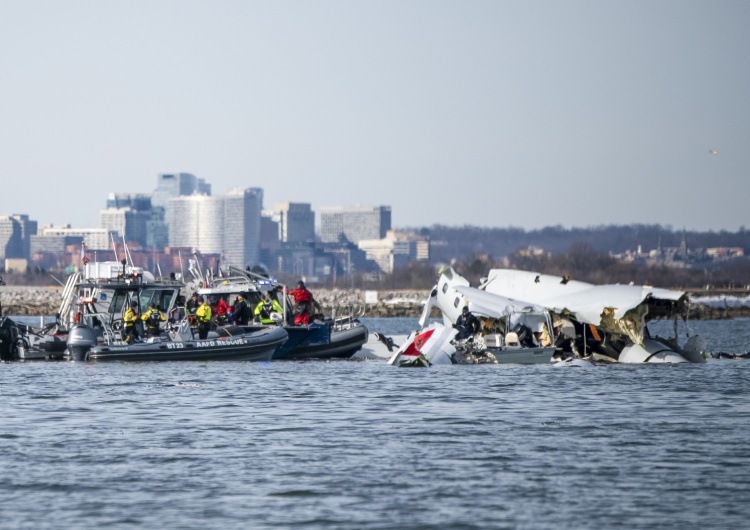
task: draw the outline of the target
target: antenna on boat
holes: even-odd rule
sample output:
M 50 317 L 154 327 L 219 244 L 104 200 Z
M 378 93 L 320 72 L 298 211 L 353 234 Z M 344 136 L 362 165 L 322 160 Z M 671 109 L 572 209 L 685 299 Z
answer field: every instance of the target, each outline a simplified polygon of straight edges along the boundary
M 195 260 L 196 265 L 198 270 L 198 276 L 201 282 L 204 281 L 203 274 L 203 273 L 201 269 L 200 260 L 198 256 L 199 252 L 196 248 L 193 254 L 196 259 Z
M 178 251 L 178 257 L 180 266 L 180 270 L 183 282 L 184 280 L 185 282 L 184 267 L 181 255 L 181 251 L 179 249 Z
M 133 260 L 126 243 L 125 240 L 124 235 L 123 238 L 124 253 L 132 268 L 134 265 Z
M 115 256 L 115 261 L 118 261 L 119 263 L 119 259 L 117 255 L 116 244 L 114 238 L 114 236 L 112 232 L 110 232 L 110 236 L 112 241 L 113 248 L 113 252 Z

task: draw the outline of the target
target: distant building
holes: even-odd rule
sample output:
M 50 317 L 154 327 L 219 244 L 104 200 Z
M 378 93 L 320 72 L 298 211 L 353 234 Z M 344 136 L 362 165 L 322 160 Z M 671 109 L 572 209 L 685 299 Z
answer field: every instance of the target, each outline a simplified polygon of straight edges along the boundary
M 211 186 L 205 180 L 188 173 L 164 173 L 157 176 L 157 186 L 151 197 L 151 215 L 147 223 L 147 231 L 146 246 L 154 248 L 162 248 L 169 245 L 169 231 L 166 208 L 171 199 L 193 195 L 211 196 Z
M 308 278 L 316 276 L 316 260 L 317 252 L 314 244 L 308 243 L 281 243 L 276 253 L 276 259 L 272 266 L 271 272 L 277 274 L 284 274 L 292 276 L 296 278 Z
M 22 214 L 14 214 L 7 216 L 0 216 L 0 259 L 16 258 L 29 259 L 30 255 L 30 238 L 37 233 L 37 227 L 38 223 L 29 219 L 28 215 Z
M 391 206 L 351 206 L 349 207 L 326 207 L 320 209 L 320 240 L 325 243 L 334 243 L 345 239 L 355 244 L 362 240 L 382 239 L 391 228 Z
M 169 199 L 166 210 L 166 220 L 169 227 L 169 247 L 192 247 L 203 254 L 213 253 L 222 255 L 224 263 L 242 268 L 258 264 L 260 257 L 260 237 L 263 191 L 259 188 L 250 188 L 243 190 L 234 190 L 224 197 L 201 195 L 194 195 Z
M 196 194 L 205 195 L 211 195 L 211 186 L 203 179 L 197 177 L 189 173 L 164 173 L 157 176 L 157 186 L 152 195 L 151 200 L 152 207 L 161 207 L 166 208 L 169 199 Z
M 387 274 L 391 273 L 397 268 L 403 267 L 414 261 L 427 261 L 429 257 L 429 240 L 425 237 L 412 232 L 389 230 L 384 239 L 360 240 L 358 244 L 359 248 L 364 251 L 367 259 L 376 263 L 380 271 Z
M 338 280 L 344 277 L 352 278 L 356 273 L 369 273 L 377 269 L 374 263 L 368 259 L 365 252 L 352 243 L 325 243 L 321 245 L 321 253 L 329 259 L 319 262 L 325 265 L 325 269 L 318 269 L 318 274 L 329 276 L 332 280 L 335 287 Z
M 274 208 L 277 215 L 277 220 L 279 228 L 278 240 L 287 243 L 297 243 L 315 241 L 315 214 L 312 210 L 310 204 L 304 203 L 276 202 Z
M 267 268 L 268 272 L 276 272 L 276 267 L 277 253 L 280 246 L 278 213 L 272 210 L 262 210 L 261 215 L 260 248 L 260 253 L 259 262 Z
M 658 247 L 647 252 L 643 251 L 641 245 L 638 245 L 636 250 L 627 250 L 621 253 L 609 255 L 618 260 L 649 266 L 662 266 L 672 268 L 689 269 L 697 267 L 709 267 L 734 259 L 744 258 L 744 251 L 742 247 L 725 247 L 693 248 L 688 245 L 686 233 L 684 231 L 679 247 L 662 247 L 660 239 Z
M 79 246 L 83 243 L 87 249 L 94 250 L 111 250 L 111 239 L 118 234 L 105 229 L 87 228 L 82 229 L 72 228 L 70 226 L 60 227 L 45 226 L 40 229 L 39 233 L 34 239 L 34 246 L 35 252 L 44 251 L 50 251 L 65 252 L 67 247 L 72 244 Z
M 248 188 L 231 190 L 224 199 L 224 261 L 239 268 L 258 265 L 260 261 L 261 215 L 263 200 L 263 190 L 259 188 Z
M 108 198 L 106 210 L 100 210 L 100 227 L 117 234 L 119 242 L 125 241 L 129 243 L 135 243 L 140 246 L 148 246 L 148 226 L 152 216 L 151 199 L 148 195 L 117 194 L 111 193 Z

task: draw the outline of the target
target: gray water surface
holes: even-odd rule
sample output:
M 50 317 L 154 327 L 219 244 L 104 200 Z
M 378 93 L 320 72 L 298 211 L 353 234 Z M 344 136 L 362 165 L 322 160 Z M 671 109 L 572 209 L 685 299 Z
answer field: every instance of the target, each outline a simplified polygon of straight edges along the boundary
M 713 360 L 704 365 L 618 365 L 588 369 L 541 366 L 457 366 L 426 369 L 397 369 L 379 361 L 294 362 L 132 363 L 97 364 L 32 362 L 0 364 L 0 527 L 9 528 L 265 528 L 363 529 L 493 528 L 745 528 L 750 512 L 744 494 L 750 485 L 750 397 L 750 360 Z M 692 322 L 717 350 L 744 352 L 750 349 L 750 320 Z M 403 334 L 414 328 L 414 319 L 365 319 L 372 330 Z

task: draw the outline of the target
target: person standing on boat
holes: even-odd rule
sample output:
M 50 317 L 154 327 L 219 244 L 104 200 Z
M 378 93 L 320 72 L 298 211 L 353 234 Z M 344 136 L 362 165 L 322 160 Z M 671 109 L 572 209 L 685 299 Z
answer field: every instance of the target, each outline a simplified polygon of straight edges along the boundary
M 136 300 L 131 300 L 128 308 L 123 315 L 124 333 L 124 340 L 129 344 L 139 340 L 138 332 L 136 327 L 136 323 L 138 319 L 138 315 L 137 311 L 138 303 Z
M 288 292 L 293 297 L 295 302 L 294 313 L 295 317 L 294 322 L 295 325 L 306 325 L 310 323 L 311 309 L 314 303 L 316 306 L 318 302 L 315 302 L 311 292 L 307 289 L 303 281 L 301 280 L 297 282 L 297 288 Z
M 189 315 L 195 315 L 196 311 L 200 305 L 198 292 L 194 292 L 189 300 L 186 305 L 187 311 Z
M 254 310 L 254 315 L 259 318 L 262 324 L 274 324 L 276 321 L 272 318 L 272 314 L 275 313 L 281 317 L 283 310 L 277 299 L 272 299 L 270 294 L 267 292 L 264 297 L 256 306 Z
M 195 314 L 198 324 L 199 339 L 202 340 L 206 339 L 210 328 L 211 318 L 212 315 L 210 306 L 205 301 L 204 296 L 199 296 L 198 301 L 200 304 Z
M 162 322 L 166 322 L 167 318 L 159 309 L 155 302 L 152 301 L 149 305 L 149 310 L 141 317 L 145 324 L 147 337 L 157 337 L 161 334 L 160 323 Z
M 478 318 L 471 313 L 468 306 L 464 306 L 461 314 L 457 319 L 453 327 L 459 331 L 456 338 L 460 340 L 465 339 L 479 332 L 481 328 L 481 324 Z
M 235 303 L 233 307 L 232 313 L 234 324 L 242 326 L 248 324 L 250 317 L 250 309 L 248 306 L 242 293 L 237 295 Z
M 212 314 L 216 320 L 217 324 L 221 325 L 225 325 L 228 321 L 228 317 L 229 307 L 223 298 L 214 295 L 209 298 L 211 306 Z

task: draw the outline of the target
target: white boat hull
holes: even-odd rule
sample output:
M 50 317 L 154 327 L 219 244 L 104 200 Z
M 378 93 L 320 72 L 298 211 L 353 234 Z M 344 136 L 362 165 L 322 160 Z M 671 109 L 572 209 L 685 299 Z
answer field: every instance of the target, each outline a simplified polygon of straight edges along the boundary
M 499 364 L 549 364 L 555 351 L 555 347 L 539 348 L 508 348 L 503 347 L 499 348 L 488 348 L 487 352 L 492 354 Z

